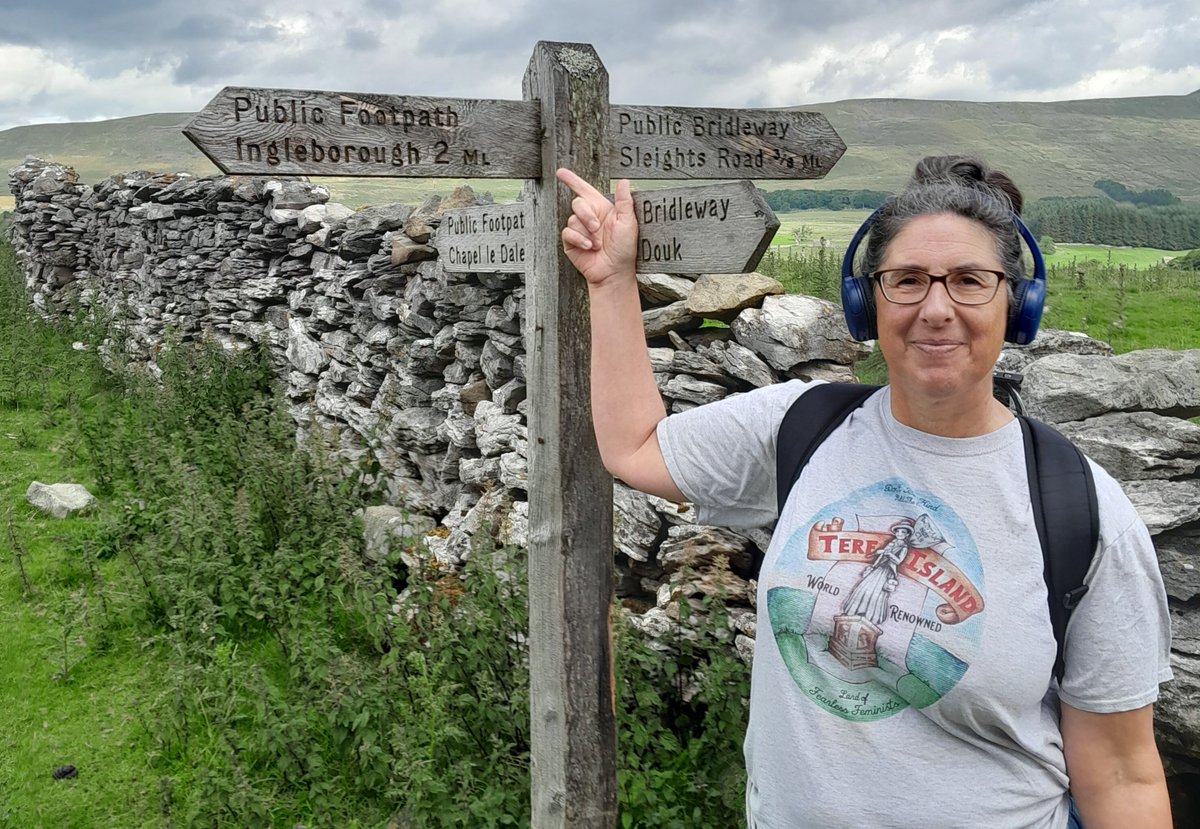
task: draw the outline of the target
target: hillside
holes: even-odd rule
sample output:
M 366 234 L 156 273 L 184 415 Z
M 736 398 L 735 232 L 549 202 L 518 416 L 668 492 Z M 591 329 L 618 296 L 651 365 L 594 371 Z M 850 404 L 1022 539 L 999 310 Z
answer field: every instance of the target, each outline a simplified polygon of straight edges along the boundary
M 0 132 L 0 165 L 6 170 L 21 162 L 26 155 L 34 155 L 75 167 L 83 182 L 94 183 L 114 173 L 135 170 L 169 171 L 184 170 L 206 174 L 217 172 L 216 168 L 184 138 L 179 130 L 192 117 L 190 113 L 158 113 L 103 121 L 22 126 Z
M 1189 95 L 1087 100 L 1043 103 L 936 101 L 897 99 L 859 99 L 809 105 L 801 108 L 823 112 L 848 144 L 847 153 L 823 182 L 762 182 L 764 187 L 804 187 L 893 190 L 901 185 L 920 156 L 953 152 L 973 153 L 1010 172 L 1030 198 L 1052 195 L 1096 195 L 1091 182 L 1107 177 L 1136 190 L 1166 188 L 1190 204 L 1200 204 L 1200 90 Z M 0 132 L 0 170 L 8 170 L 30 153 L 74 166 L 84 182 L 96 182 L 113 173 L 137 169 L 215 173 L 215 167 L 179 132 L 191 113 L 162 113 L 96 122 L 23 126 Z M 430 180 L 336 179 L 329 182 L 337 199 L 353 204 L 414 200 L 429 192 L 445 192 L 459 182 Z M 517 194 L 519 183 L 493 180 L 476 184 L 506 200 Z
M 1038 103 L 1024 102 L 989 103 L 877 99 L 839 101 L 804 107 L 824 113 L 846 142 L 848 150 L 833 172 L 817 187 L 894 190 L 904 182 L 919 156 L 957 152 L 975 154 L 1008 171 L 1031 199 L 1051 195 L 1099 195 L 1091 183 L 1107 177 L 1136 190 L 1166 188 L 1189 204 L 1200 204 L 1200 89 L 1189 95 Z

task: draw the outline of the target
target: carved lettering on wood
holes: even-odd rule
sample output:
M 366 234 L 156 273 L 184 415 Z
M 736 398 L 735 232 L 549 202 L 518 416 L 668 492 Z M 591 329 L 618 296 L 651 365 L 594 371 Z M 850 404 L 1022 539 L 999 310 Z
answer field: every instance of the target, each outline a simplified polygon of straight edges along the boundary
M 813 179 L 825 176 L 845 151 L 845 144 L 821 113 L 784 110 L 748 110 L 629 106 L 613 105 L 610 109 L 609 133 L 611 146 L 610 176 L 638 179 Z
M 419 97 L 333 92 L 226 87 L 183 129 L 186 136 L 226 173 L 297 175 L 485 178 L 526 178 L 540 175 L 540 114 L 535 102 Z

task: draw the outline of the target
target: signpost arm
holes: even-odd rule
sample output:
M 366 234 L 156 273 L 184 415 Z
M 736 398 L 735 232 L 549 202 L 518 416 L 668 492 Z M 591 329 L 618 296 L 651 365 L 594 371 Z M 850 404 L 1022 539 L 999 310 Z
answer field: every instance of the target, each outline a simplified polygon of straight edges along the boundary
M 527 181 L 524 191 L 531 221 L 528 229 L 525 336 L 527 360 L 529 459 L 531 477 L 529 555 L 532 768 L 531 777 L 533 829 L 616 826 L 616 747 L 609 625 L 612 599 L 612 480 L 601 464 L 591 422 L 589 378 L 589 324 L 585 282 L 564 255 L 559 234 L 569 216 L 571 196 L 555 179 L 555 169 L 566 165 L 603 192 L 608 192 L 608 76 L 591 45 L 538 42 L 523 82 L 523 98 L 541 101 L 542 163 L 540 180 Z

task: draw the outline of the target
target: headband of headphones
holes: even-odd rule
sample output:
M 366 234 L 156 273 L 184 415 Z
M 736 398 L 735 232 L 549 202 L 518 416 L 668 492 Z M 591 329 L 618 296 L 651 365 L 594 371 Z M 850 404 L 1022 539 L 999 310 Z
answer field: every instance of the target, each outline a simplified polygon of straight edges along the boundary
M 1032 234 L 1016 213 L 1009 213 L 1014 225 L 1030 251 L 1033 263 L 1033 277 L 1015 284 L 1005 337 L 1007 342 L 1020 345 L 1033 341 L 1040 324 L 1046 293 L 1046 275 L 1044 259 Z M 842 288 L 843 310 L 851 336 L 859 342 L 874 339 L 878 336 L 875 321 L 873 285 L 870 276 L 855 276 L 854 271 L 854 260 L 860 245 L 885 208 L 881 206 L 871 214 L 855 233 L 842 260 Z

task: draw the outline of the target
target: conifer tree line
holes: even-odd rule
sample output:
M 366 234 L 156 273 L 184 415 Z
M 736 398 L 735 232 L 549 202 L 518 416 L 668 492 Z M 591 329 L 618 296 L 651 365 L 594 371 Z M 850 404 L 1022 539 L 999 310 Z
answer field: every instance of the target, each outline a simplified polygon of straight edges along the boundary
M 1181 205 L 1157 207 L 1138 207 L 1119 205 L 1106 198 L 1068 198 L 1052 197 L 1037 200 L 1030 205 L 1024 218 L 1034 235 L 1039 239 L 1048 236 L 1055 240 L 1075 243 L 1156 248 L 1166 250 L 1185 250 L 1200 247 L 1200 208 Z
M 1094 182 L 1093 186 L 1117 202 L 1126 202 L 1139 206 L 1166 206 L 1180 204 L 1180 199 L 1165 189 L 1155 189 L 1140 191 L 1129 190 L 1126 186 L 1115 181 L 1107 179 L 1102 179 Z
M 866 190 L 827 190 L 785 189 L 766 191 L 760 189 L 760 193 L 770 208 L 778 212 L 813 209 L 841 210 L 850 209 L 875 209 L 882 205 L 890 194 L 884 191 Z
M 1056 242 L 1118 246 L 1149 247 L 1174 251 L 1200 248 L 1200 207 L 1184 205 L 1167 190 L 1131 191 L 1116 182 L 1102 179 L 1095 184 L 1112 197 L 1046 197 L 1030 203 L 1023 217 L 1036 238 L 1052 237 Z M 782 212 L 815 209 L 838 210 L 875 210 L 891 195 L 883 190 L 835 190 L 779 189 L 759 192 L 773 211 Z M 1128 203 L 1120 204 L 1112 199 L 1121 197 Z M 1140 206 L 1129 203 L 1136 199 Z

